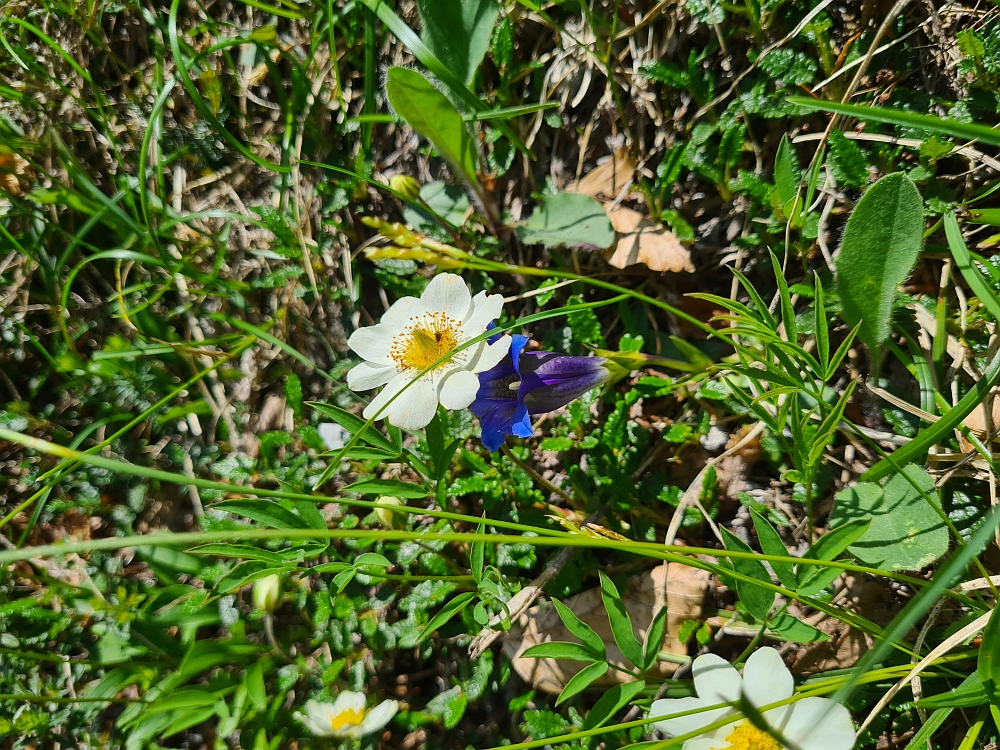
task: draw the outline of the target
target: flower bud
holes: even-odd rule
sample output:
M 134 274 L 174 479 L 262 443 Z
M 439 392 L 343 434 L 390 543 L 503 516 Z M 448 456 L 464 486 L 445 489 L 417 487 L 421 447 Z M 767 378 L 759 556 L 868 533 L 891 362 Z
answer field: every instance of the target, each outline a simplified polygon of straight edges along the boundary
M 420 193 L 420 184 L 413 178 L 406 175 L 395 175 L 389 179 L 389 187 L 412 201 L 418 201 Z
M 398 511 L 392 510 L 393 505 L 397 507 L 405 506 L 405 502 L 398 497 L 388 496 L 380 496 L 376 501 L 376 505 L 381 507 L 376 507 L 375 514 L 380 523 L 388 529 L 403 529 L 406 525 L 406 513 Z
M 272 613 L 277 607 L 281 594 L 281 581 L 278 575 L 272 574 L 258 580 L 254 582 L 252 592 L 252 599 L 254 608 L 268 613 Z

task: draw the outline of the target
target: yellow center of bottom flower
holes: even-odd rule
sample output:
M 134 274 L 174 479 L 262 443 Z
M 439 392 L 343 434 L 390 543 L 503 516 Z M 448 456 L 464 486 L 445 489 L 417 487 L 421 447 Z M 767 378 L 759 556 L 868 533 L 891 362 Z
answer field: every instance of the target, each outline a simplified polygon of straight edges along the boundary
M 408 369 L 423 370 L 451 352 L 457 347 L 459 322 L 441 313 L 429 313 L 411 320 L 410 324 L 391 344 L 390 355 L 400 369 Z
M 741 722 L 724 740 L 729 744 L 712 750 L 781 750 L 781 746 L 771 735 L 747 722 Z
M 344 709 L 331 718 L 331 729 L 336 732 L 346 727 L 352 727 L 361 723 L 364 718 L 365 710 L 363 709 Z

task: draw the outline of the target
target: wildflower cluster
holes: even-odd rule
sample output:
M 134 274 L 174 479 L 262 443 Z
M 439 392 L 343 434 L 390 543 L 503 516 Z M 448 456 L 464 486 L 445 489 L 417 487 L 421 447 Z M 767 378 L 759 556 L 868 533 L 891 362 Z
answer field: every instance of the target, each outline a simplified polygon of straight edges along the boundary
M 610 379 L 611 373 L 602 357 L 580 357 L 541 351 L 527 351 L 530 338 L 519 334 L 483 336 L 494 327 L 502 309 L 503 297 L 482 292 L 473 297 L 461 276 L 441 273 L 430 282 L 420 298 L 404 297 L 395 302 L 376 325 L 354 331 L 347 344 L 365 360 L 348 372 L 348 386 L 356 391 L 385 386 L 362 413 L 367 418 L 384 418 L 397 427 L 420 430 L 433 420 L 438 404 L 449 410 L 469 408 L 480 419 L 483 445 L 495 452 L 509 435 L 529 438 L 533 433 L 530 416 L 555 411 Z

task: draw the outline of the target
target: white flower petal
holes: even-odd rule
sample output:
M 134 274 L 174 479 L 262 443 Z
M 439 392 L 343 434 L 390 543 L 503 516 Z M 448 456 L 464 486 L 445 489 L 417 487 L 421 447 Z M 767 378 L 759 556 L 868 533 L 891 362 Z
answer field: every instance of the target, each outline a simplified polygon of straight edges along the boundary
M 332 732 L 332 727 L 330 717 L 333 705 L 328 703 L 324 703 L 314 700 L 308 700 L 304 706 L 305 714 L 296 712 L 294 715 L 312 734 L 319 736 L 329 736 Z
M 472 347 L 475 352 L 469 361 L 468 368 L 473 372 L 477 373 L 486 371 L 493 368 L 500 363 L 509 352 L 512 340 L 510 336 L 504 336 L 493 344 L 486 344 L 480 348 Z
M 484 331 L 489 323 L 499 317 L 503 306 L 503 295 L 488 295 L 485 291 L 479 293 L 472 300 L 472 308 L 467 318 L 463 319 L 462 330 L 462 340 L 467 340 L 480 334 Z
M 370 419 L 374 417 L 385 420 L 388 416 L 388 412 L 384 407 L 396 394 L 400 392 L 407 383 L 414 379 L 416 373 L 405 371 L 396 375 L 371 402 L 363 411 L 362 415 L 366 419 Z
M 708 704 L 724 702 L 737 702 L 741 692 L 742 680 L 738 672 L 729 662 L 714 654 L 708 653 L 695 658 L 692 668 L 693 678 L 698 696 Z
M 358 329 L 353 332 L 347 342 L 350 348 L 365 360 L 377 365 L 392 365 L 393 361 L 390 356 L 391 345 L 396 331 L 382 323 L 377 325 Z
M 385 727 L 396 713 L 398 709 L 398 703 L 394 700 L 385 700 L 376 707 L 369 711 L 358 728 L 360 737 L 377 731 Z
M 347 373 L 347 384 L 350 389 L 356 391 L 367 390 L 384 385 L 397 374 L 397 370 L 393 367 L 386 365 L 374 365 L 366 361 L 357 365 Z
M 724 707 L 655 722 L 653 726 L 671 737 L 675 737 L 699 730 L 732 713 L 732 709 Z M 699 697 L 686 697 L 677 699 L 660 699 L 653 702 L 650 709 L 650 717 L 654 717 L 691 711 L 713 704 L 713 701 L 703 699 Z
M 390 329 L 393 334 L 400 331 L 409 323 L 411 318 L 416 318 L 427 312 L 427 307 L 422 300 L 411 296 L 406 296 L 397 300 L 381 318 L 380 324 Z
M 465 409 L 474 401 L 479 389 L 479 377 L 472 371 L 455 368 L 445 375 L 440 381 L 437 390 L 441 405 L 450 410 Z
M 776 727 L 787 739 L 801 750 L 851 750 L 855 743 L 855 728 L 849 712 L 845 707 L 829 699 L 820 697 L 809 697 L 792 704 L 780 726 Z
M 442 312 L 450 318 L 457 321 L 463 321 L 470 314 L 472 307 L 472 299 L 471 294 L 465 282 L 460 276 L 453 274 L 439 274 L 433 278 L 424 291 L 421 297 L 421 301 L 430 312 Z
M 748 658 L 743 671 L 743 692 L 753 705 L 758 707 L 789 698 L 794 694 L 794 680 L 778 652 L 769 646 L 757 650 Z
M 416 381 L 395 400 L 388 408 L 388 420 L 390 424 L 405 429 L 412 430 L 423 429 L 435 416 L 438 404 L 437 392 L 432 381 L 426 377 Z
M 707 737 L 697 737 L 684 742 L 681 750 L 715 750 L 718 746 L 716 741 Z
M 338 714 L 344 711 L 364 711 L 366 704 L 366 697 L 364 693 L 357 691 L 344 691 L 339 692 L 333 705 L 334 712 Z

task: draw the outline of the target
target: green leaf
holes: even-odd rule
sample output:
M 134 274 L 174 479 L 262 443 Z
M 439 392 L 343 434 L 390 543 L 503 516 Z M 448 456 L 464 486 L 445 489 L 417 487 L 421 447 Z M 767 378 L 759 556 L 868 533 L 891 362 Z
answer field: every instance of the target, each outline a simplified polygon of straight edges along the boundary
M 416 131 L 426 137 L 459 174 L 478 190 L 479 184 L 477 175 L 478 155 L 475 144 L 464 122 L 461 114 L 447 98 L 418 72 L 403 67 L 390 67 L 387 73 L 385 88 L 390 105 L 401 118 Z
M 819 100 L 806 97 L 788 97 L 788 102 L 812 111 L 826 111 L 850 117 L 860 118 L 877 122 L 884 122 L 909 128 L 915 128 L 943 134 L 964 140 L 976 140 L 989 145 L 1000 146 L 1000 130 L 979 124 L 964 122 L 954 119 L 923 115 L 896 109 L 847 104 Z
M 789 556 L 789 552 L 774 527 L 761 515 L 755 510 L 751 508 L 750 513 L 762 551 L 767 555 L 782 556 Z M 783 586 L 792 589 L 797 588 L 797 583 L 793 564 L 787 562 L 769 561 L 772 569 Z
M 602 599 L 608 616 L 613 636 L 617 645 L 627 659 L 637 666 L 641 666 L 643 662 L 643 649 L 635 635 L 630 617 L 613 582 L 601 571 L 600 578 Z
M 627 704 L 645 688 L 645 681 L 639 680 L 614 686 L 600 698 L 590 711 L 584 721 L 583 727 L 584 731 L 601 726 L 607 722 L 613 715 Z
M 829 640 L 829 635 L 787 613 L 783 613 L 772 620 L 768 625 L 768 630 L 776 634 L 785 640 L 796 643 L 806 643 Z
M 262 666 L 260 661 L 249 666 L 246 671 L 244 679 L 244 684 L 247 690 L 247 694 L 255 708 L 259 712 L 263 712 L 267 707 L 267 699 Z
M 922 699 L 916 703 L 916 707 L 934 710 L 944 708 L 957 708 L 976 707 L 986 704 L 989 700 L 988 693 L 978 673 L 971 673 L 959 687 L 949 691 Z
M 560 704 L 584 690 L 591 684 L 605 675 L 609 667 L 606 662 L 597 662 L 586 666 L 571 678 L 566 684 L 556 701 L 556 705 Z
M 611 246 L 616 236 L 610 220 L 599 203 L 589 196 L 575 193 L 562 192 L 545 198 L 543 204 L 534 211 L 527 221 L 517 228 L 517 232 L 522 241 L 528 244 L 542 244 L 548 247 L 571 246 L 585 246 L 603 249 Z
M 852 140 L 847 138 L 840 130 L 834 129 L 830 133 L 827 163 L 838 186 L 860 189 L 867 184 L 869 176 L 866 159 L 860 147 Z
M 558 600 L 553 599 L 553 603 L 560 618 L 571 634 L 580 639 L 585 647 L 599 660 L 604 659 L 606 655 L 606 649 L 603 639 L 588 625 L 577 617 L 568 607 Z
M 215 510 L 222 510 L 254 520 L 277 529 L 309 529 L 309 524 L 302 518 L 283 507 L 274 501 L 266 500 L 230 500 L 218 503 L 212 506 Z
M 280 565 L 286 562 L 281 555 L 246 544 L 210 543 L 190 549 L 189 553 L 250 560 L 256 560 Z
M 869 519 L 864 518 L 852 520 L 826 533 L 802 556 L 802 560 L 834 560 L 867 531 L 871 523 Z M 799 593 L 809 596 L 814 595 L 827 586 L 844 571 L 840 568 L 810 566 L 800 562 L 796 567 Z
M 859 337 L 868 345 L 877 361 L 881 346 L 889 336 L 893 300 L 897 289 L 912 269 L 920 253 L 924 227 L 922 201 L 918 190 L 905 174 L 895 173 L 884 177 L 870 187 L 856 206 L 847 223 L 837 264 L 838 283 L 845 321 L 852 327 L 860 323 Z
M 966 29 L 956 34 L 956 40 L 960 51 L 965 57 L 979 58 L 985 56 L 986 50 L 983 42 L 973 29 Z
M 398 480 L 388 480 L 378 479 L 376 480 L 366 480 L 349 485 L 343 488 L 342 492 L 352 492 L 360 494 L 388 495 L 403 498 L 420 498 L 428 496 L 428 491 L 418 485 Z
M 451 601 L 435 614 L 421 630 L 416 638 L 418 644 L 435 631 L 439 629 L 453 617 L 465 608 L 476 596 L 476 592 L 465 592 L 454 597 Z
M 650 670 L 656 662 L 659 656 L 659 652 L 663 644 L 663 638 L 665 630 L 668 611 L 666 606 L 663 606 L 654 616 L 647 633 L 644 649 L 644 657 L 642 667 L 643 670 Z
M 830 518 L 830 526 L 837 526 L 858 518 L 871 518 L 871 525 L 863 535 L 848 550 L 865 564 L 890 570 L 919 570 L 931 564 L 947 552 L 949 543 L 949 533 L 940 515 L 906 477 L 913 481 L 936 505 L 940 503 L 934 481 L 920 465 L 910 464 L 889 480 L 883 489 L 871 483 L 861 483 L 837 493 L 835 506 Z
M 571 642 L 557 641 L 552 641 L 531 646 L 522 653 L 522 657 L 539 658 L 548 658 L 590 662 L 596 661 L 594 653 L 583 645 Z
M 825 291 L 818 273 L 815 278 L 814 289 L 814 328 L 817 347 L 817 354 L 821 364 L 825 369 L 829 364 L 830 356 L 828 326 L 825 304 Z
M 775 184 L 782 204 L 786 204 L 796 197 L 798 186 L 801 180 L 801 175 L 796 155 L 786 133 L 781 140 L 776 154 L 774 172 Z
M 496 0 L 417 0 L 423 24 L 421 38 L 433 54 L 458 78 L 467 84 L 471 82 L 489 47 L 493 29 L 499 10 Z
M 740 600 L 754 618 L 763 622 L 768 620 L 776 595 L 773 590 L 758 586 L 745 581 L 736 581 L 736 589 Z M 753 558 L 738 558 L 734 557 L 729 560 L 735 571 L 741 574 L 771 584 L 771 578 L 761 561 Z M 726 549 L 733 551 L 753 552 L 752 548 L 723 527 L 720 527 Z
M 334 405 L 318 402 L 308 402 L 309 406 L 345 429 L 353 436 L 359 433 L 365 426 L 366 420 Z M 367 428 L 361 435 L 361 439 L 375 447 L 388 452 L 395 456 L 399 453 L 399 449 L 372 425 Z
M 997 687 L 1000 682 L 1000 659 L 998 659 L 998 649 L 1000 649 L 1000 607 L 995 607 L 991 614 L 987 625 L 983 632 L 982 642 L 979 651 L 977 666 L 977 672 L 981 681 L 995 694 Z

